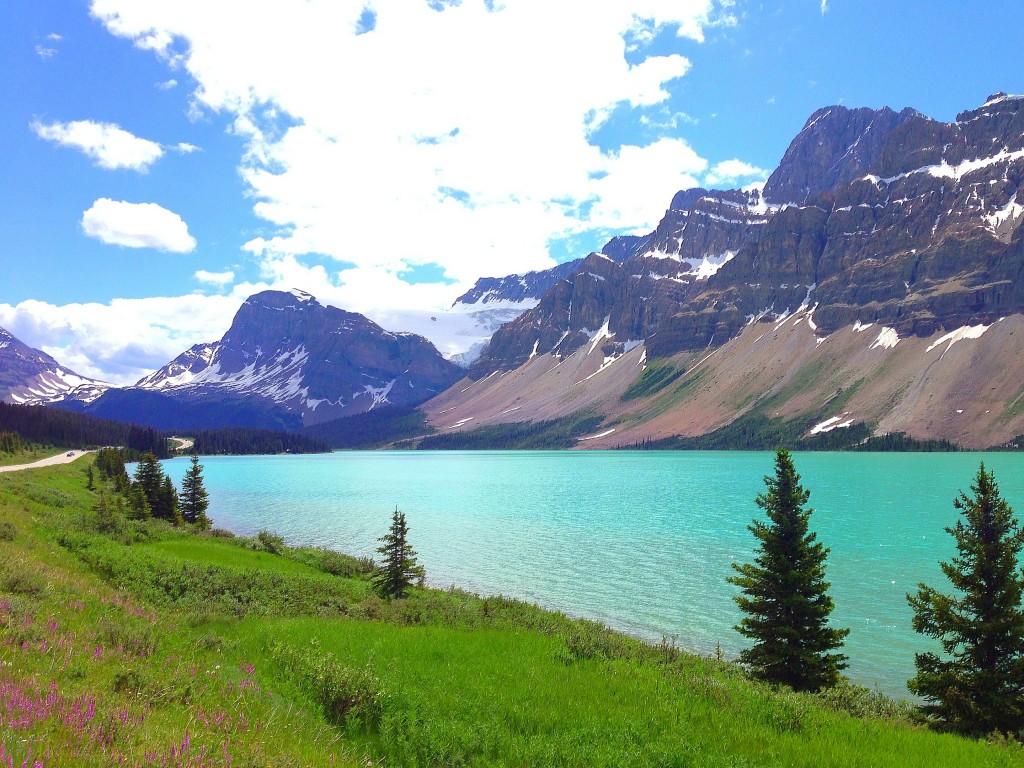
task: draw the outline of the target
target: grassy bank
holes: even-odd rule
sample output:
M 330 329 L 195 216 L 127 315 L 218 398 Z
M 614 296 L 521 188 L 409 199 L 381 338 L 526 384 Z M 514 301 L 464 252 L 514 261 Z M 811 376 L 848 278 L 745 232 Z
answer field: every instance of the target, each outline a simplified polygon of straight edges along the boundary
M 369 589 L 367 562 L 323 550 L 283 548 L 277 541 L 188 534 L 156 522 L 122 522 L 100 534 L 92 507 L 97 497 L 85 489 L 84 460 L 69 466 L 0 475 L 0 765 L 204 765 L 776 766 L 1024 766 L 1024 752 L 1012 745 L 983 743 L 931 732 L 914 723 L 906 708 L 853 686 L 819 696 L 793 694 L 753 683 L 733 664 L 681 654 L 671 645 L 651 646 L 586 622 L 499 597 L 483 599 L 461 592 L 418 589 L 407 600 L 384 602 Z

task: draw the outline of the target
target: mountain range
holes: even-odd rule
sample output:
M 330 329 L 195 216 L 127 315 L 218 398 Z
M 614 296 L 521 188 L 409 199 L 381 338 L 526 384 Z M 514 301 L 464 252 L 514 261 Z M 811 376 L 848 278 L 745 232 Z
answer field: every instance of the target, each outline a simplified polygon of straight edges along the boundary
M 388 332 L 361 316 L 321 305 L 306 293 L 267 292 L 248 298 L 221 341 L 192 348 L 133 387 L 116 390 L 78 376 L 6 335 L 0 337 L 0 397 L 13 402 L 46 402 L 178 428 L 219 423 L 298 428 L 390 405 L 419 405 L 431 427 L 444 432 L 586 414 L 600 427 L 579 437 L 581 446 L 610 447 L 729 433 L 816 440 L 827 434 L 854 437 L 896 432 L 983 448 L 1024 433 L 1024 246 L 1020 187 L 1024 174 L 1024 98 L 998 94 L 946 124 L 911 110 L 824 107 L 811 115 L 764 186 L 729 190 L 687 189 L 676 194 L 656 229 L 643 237 L 616 237 L 599 252 L 536 274 L 481 279 L 452 309 L 479 338 L 474 350 L 458 359 L 468 370 L 444 358 L 422 336 Z

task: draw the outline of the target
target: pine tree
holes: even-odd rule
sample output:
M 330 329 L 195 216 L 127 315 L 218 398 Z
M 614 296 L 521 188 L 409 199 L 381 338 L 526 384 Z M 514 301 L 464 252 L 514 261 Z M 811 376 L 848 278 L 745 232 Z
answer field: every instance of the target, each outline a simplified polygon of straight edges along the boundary
M 1021 606 L 1024 577 L 1019 567 L 1019 556 L 1024 545 L 1024 532 L 1006 501 L 1001 498 L 993 475 L 982 463 L 971 487 L 973 498 L 962 492 L 953 502 L 963 517 L 945 530 L 955 538 L 958 554 L 949 562 L 940 562 L 941 569 L 957 593 L 949 596 L 921 583 L 916 594 L 906 596 L 914 612 L 913 629 L 941 642 L 946 659 L 929 652 L 916 654 L 917 675 L 907 683 L 910 690 L 927 701 L 922 708 L 945 728 L 970 735 L 984 735 L 997 731 L 1007 734 L 1020 734 L 1024 728 L 1024 611 Z
M 141 457 L 134 474 L 135 485 L 140 487 L 154 516 L 161 517 L 161 489 L 164 477 L 161 465 L 153 453 L 146 453 Z
M 423 568 L 416 563 L 416 553 L 407 541 L 408 531 L 405 515 L 395 508 L 389 533 L 379 539 L 383 545 L 376 550 L 383 556 L 383 563 L 374 576 L 372 581 L 379 594 L 386 598 L 403 598 L 408 588 L 415 582 L 422 581 L 425 575 Z
M 209 530 L 212 524 L 206 513 L 209 504 L 208 495 L 203 482 L 202 471 L 203 467 L 199 462 L 197 454 L 193 454 L 191 458 L 191 464 L 182 481 L 182 490 L 179 501 L 182 514 L 185 522 L 195 525 L 200 530 Z
M 830 652 L 840 647 L 849 630 L 829 628 L 828 618 L 834 607 L 825 578 L 825 561 L 829 552 L 809 529 L 809 517 L 813 510 L 804 508 L 811 493 L 802 487 L 788 451 L 779 448 L 775 458 L 775 476 L 764 477 L 768 492 L 757 495 L 756 504 L 768 515 L 768 524 L 756 519 L 748 528 L 760 543 L 753 563 L 732 566 L 740 574 L 727 579 L 743 591 L 734 598 L 746 615 L 735 629 L 755 643 L 741 652 L 740 658 L 759 679 L 787 685 L 797 690 L 816 691 L 837 683 L 840 671 L 847 666 L 845 654 Z

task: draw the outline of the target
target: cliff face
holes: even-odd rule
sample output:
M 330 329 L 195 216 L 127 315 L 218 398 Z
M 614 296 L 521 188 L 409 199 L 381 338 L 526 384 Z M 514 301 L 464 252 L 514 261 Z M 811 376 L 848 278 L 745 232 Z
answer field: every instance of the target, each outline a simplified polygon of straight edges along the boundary
M 761 191 L 691 189 L 677 194 L 659 226 L 621 263 L 589 257 L 579 272 L 553 286 L 536 307 L 497 332 L 470 374 L 476 377 L 522 365 L 533 353 L 572 353 L 603 327 L 620 345 L 641 338 L 656 357 L 723 344 L 757 317 L 779 317 L 802 306 L 815 307 L 813 320 L 825 335 L 856 321 L 885 323 L 902 335 L 928 336 L 936 331 L 994 319 L 1024 309 L 1020 228 L 1024 207 L 1017 199 L 1024 168 L 1024 100 L 997 94 L 979 109 L 962 113 L 955 123 L 939 123 L 912 110 L 824 108 L 813 114 Z

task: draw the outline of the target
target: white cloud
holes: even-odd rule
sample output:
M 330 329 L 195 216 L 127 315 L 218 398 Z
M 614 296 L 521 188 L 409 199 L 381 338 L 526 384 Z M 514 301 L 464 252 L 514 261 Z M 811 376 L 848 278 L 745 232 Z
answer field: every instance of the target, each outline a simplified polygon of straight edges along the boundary
M 177 80 L 172 78 L 165 81 L 160 82 L 155 85 L 159 90 L 166 91 L 170 90 L 176 87 L 178 84 Z
M 212 272 L 205 270 L 198 270 L 193 274 L 196 280 L 219 287 L 225 286 L 233 282 L 235 275 L 234 271 Z
M 38 44 L 34 48 L 36 54 L 42 59 L 45 60 L 52 58 L 58 53 L 57 49 Z
M 769 170 L 761 168 L 737 159 L 730 159 L 716 164 L 705 174 L 704 184 L 711 187 L 719 187 L 725 185 L 733 185 L 741 181 L 747 182 L 751 180 L 764 179 L 770 174 Z
M 197 151 L 200 151 L 200 147 L 186 142 L 181 142 L 173 147 L 173 150 L 181 154 L 190 154 Z
M 402 0 L 377 6 L 374 29 L 358 30 L 365 0 L 314 0 L 302 3 L 210 3 L 205 0 L 139 3 L 128 0 L 92 0 L 92 13 L 112 32 L 161 57 L 172 68 L 183 68 L 197 85 L 192 97 L 193 113 L 222 113 L 247 146 L 240 170 L 254 200 L 254 212 L 276 228 L 246 245 L 269 273 L 304 271 L 333 295 L 352 299 L 349 308 L 367 312 L 399 304 L 424 308 L 450 302 L 452 288 L 404 283 L 398 274 L 419 264 L 437 264 L 461 286 L 484 274 L 503 274 L 551 266 L 550 239 L 610 229 L 652 229 L 676 190 L 693 184 L 708 164 L 666 125 L 648 146 L 625 146 L 606 154 L 591 142 L 594 132 L 615 109 L 650 108 L 667 103 L 674 81 L 687 74 L 691 64 L 681 53 L 653 54 L 644 47 L 655 32 L 674 28 L 678 37 L 699 42 L 710 24 L 735 24 L 729 4 L 718 6 L 711 0 L 635 0 L 619 3 L 517 1 L 489 13 L 483 0 L 470 0 L 435 11 L 422 0 Z M 302 255 L 318 254 L 356 265 L 342 272 L 303 267 Z
M 824 16 L 828 9 L 828 0 L 821 0 L 820 5 L 820 10 L 822 15 Z
M 47 39 L 55 42 L 59 42 L 63 40 L 63 36 L 57 33 L 50 33 L 47 37 Z
M 107 169 L 120 169 L 124 168 L 145 172 L 149 166 L 163 155 L 163 150 L 158 143 L 137 137 L 115 124 L 81 120 L 67 123 L 57 122 L 46 124 L 36 121 L 31 123 L 32 130 L 41 138 L 61 145 L 75 148 L 83 152 L 101 167 Z
M 185 253 L 192 251 L 196 245 L 196 240 L 189 234 L 187 226 L 180 216 L 154 203 L 133 203 L 100 198 L 83 214 L 81 225 L 85 234 L 109 244 L 135 248 L 152 248 L 163 251 Z
M 0 325 L 30 346 L 44 350 L 62 364 L 83 375 L 121 385 L 133 383 L 145 375 L 159 368 L 194 344 L 220 339 L 245 296 L 233 294 L 225 296 L 191 296 L 139 299 L 116 299 L 108 304 L 89 303 L 58 306 L 41 301 L 29 300 L 16 305 L 0 304 Z

